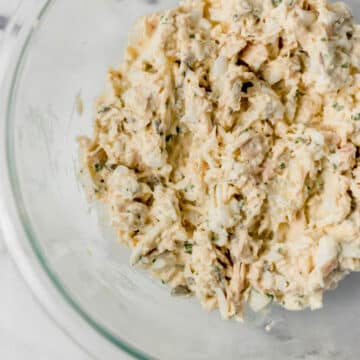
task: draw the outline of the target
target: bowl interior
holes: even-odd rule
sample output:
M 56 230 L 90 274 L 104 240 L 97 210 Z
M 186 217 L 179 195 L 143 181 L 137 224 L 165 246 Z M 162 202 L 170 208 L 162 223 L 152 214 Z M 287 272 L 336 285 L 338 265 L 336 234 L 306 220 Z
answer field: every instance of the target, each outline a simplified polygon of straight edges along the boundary
M 7 120 L 10 174 L 23 224 L 29 230 L 30 240 L 49 275 L 61 284 L 61 291 L 72 299 L 95 323 L 99 332 L 120 347 L 126 344 L 150 357 L 169 359 L 257 358 L 262 359 L 269 354 L 278 360 L 309 355 L 339 358 L 354 358 L 355 354 L 359 355 L 360 319 L 360 277 L 355 275 L 348 277 L 337 290 L 326 295 L 324 309 L 314 312 L 291 313 L 273 307 L 270 313 L 258 315 L 248 314 L 249 320 L 246 325 L 222 321 L 217 313 L 209 314 L 203 311 L 195 300 L 172 298 L 166 287 L 150 279 L 143 271 L 129 267 L 129 250 L 119 245 L 111 229 L 84 197 L 76 175 L 77 153 L 76 136 L 91 132 L 93 117 L 93 100 L 103 91 L 107 67 L 117 65 L 121 59 L 131 25 L 139 15 L 176 5 L 176 0 L 147 1 L 133 0 L 60 0 L 51 2 L 29 40 L 18 69 L 10 103 L 10 116 Z M 75 110 L 78 97 L 82 99 L 84 110 L 82 116 Z M 347 1 L 360 16 L 358 1 Z M 273 330 L 267 333 L 263 326 L 271 321 Z

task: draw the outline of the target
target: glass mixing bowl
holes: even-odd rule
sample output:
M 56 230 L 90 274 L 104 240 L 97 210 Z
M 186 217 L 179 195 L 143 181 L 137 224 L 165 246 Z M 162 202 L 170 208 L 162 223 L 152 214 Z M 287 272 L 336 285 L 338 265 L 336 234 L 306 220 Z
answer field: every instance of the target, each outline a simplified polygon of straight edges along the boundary
M 107 67 L 120 61 L 131 25 L 138 16 L 177 4 L 171 0 L 52 0 L 26 0 L 19 8 L 8 29 L 0 63 L 2 96 L 0 100 L 1 132 L 0 172 L 1 192 L 0 211 L 2 228 L 9 248 L 26 281 L 48 312 L 67 333 L 97 359 L 118 359 L 121 350 L 139 359 L 157 358 L 168 359 L 352 359 L 360 357 L 360 276 L 353 275 L 344 280 L 338 289 L 326 294 L 324 309 L 313 312 L 287 312 L 275 307 L 268 313 L 256 315 L 249 313 L 245 324 L 221 320 L 217 312 L 206 313 L 195 300 L 172 298 L 166 287 L 152 280 L 143 272 L 129 266 L 129 251 L 119 245 L 109 228 L 99 224 L 97 213 L 86 201 L 76 176 L 77 143 L 76 136 L 91 131 L 93 116 L 93 99 L 103 91 Z M 348 1 L 356 14 L 360 15 L 358 0 Z M 84 110 L 82 116 L 76 111 L 78 98 L 83 100 Z

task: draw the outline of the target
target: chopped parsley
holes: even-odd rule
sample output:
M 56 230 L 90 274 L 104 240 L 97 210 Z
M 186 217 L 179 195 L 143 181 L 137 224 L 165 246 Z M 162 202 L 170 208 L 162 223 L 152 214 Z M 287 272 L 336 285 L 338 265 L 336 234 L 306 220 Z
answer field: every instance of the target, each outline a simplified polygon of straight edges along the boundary
M 245 205 L 245 201 L 244 200 L 240 200 L 239 203 L 239 209 L 242 210 L 243 209 Z
M 282 0 L 272 0 L 273 5 L 277 6 L 281 4 L 282 2 Z
M 317 192 L 322 190 L 324 186 L 324 182 L 321 178 L 317 178 L 311 185 L 307 184 L 306 186 L 308 194 L 309 195 L 311 195 Z
M 95 171 L 97 172 L 101 171 L 103 167 L 98 163 L 95 163 L 94 166 Z
M 190 242 L 185 242 L 184 247 L 184 249 L 185 253 L 191 255 L 192 253 L 193 248 L 193 244 L 189 243 Z
M 343 69 L 349 68 L 349 63 L 345 63 L 341 65 L 341 68 L 345 68 Z
M 320 178 L 318 178 L 315 183 L 315 184 L 318 188 L 322 188 L 324 185 L 324 183 L 322 179 Z
M 312 189 L 310 185 L 308 184 L 306 184 L 307 194 L 310 195 L 311 195 L 312 191 Z
M 106 106 L 102 107 L 102 108 L 98 110 L 98 114 L 104 113 L 110 111 L 111 109 L 111 107 L 107 106 Z
M 216 265 L 213 270 L 214 274 L 215 275 L 218 282 L 222 282 L 224 279 L 223 268 L 220 266 Z
M 353 121 L 360 121 L 360 113 L 354 115 L 352 115 L 351 118 Z
M 165 24 L 169 23 L 169 19 L 170 20 L 167 16 L 163 15 L 161 16 L 160 17 L 160 22 L 161 24 Z
M 327 40 L 327 38 L 326 37 L 322 37 L 321 40 L 322 42 L 326 42 Z
M 210 241 L 215 242 L 219 240 L 219 238 L 217 234 L 213 233 L 212 234 L 211 232 Z
M 335 102 L 332 106 L 336 111 L 342 111 L 344 108 L 344 106 L 339 104 L 340 103 Z
M 196 35 L 195 34 L 191 34 L 189 35 L 190 39 L 195 39 Z
M 301 92 L 298 88 L 295 93 L 295 98 L 297 99 L 301 96 L 304 94 L 302 93 Z
M 301 142 L 301 143 L 305 143 L 306 141 L 304 138 L 300 137 L 299 137 L 295 139 L 295 144 L 297 144 Z
M 281 168 L 279 169 L 285 169 L 286 168 L 286 164 L 283 162 L 282 162 L 279 167 Z
M 171 295 L 174 296 L 186 296 L 191 294 L 191 292 L 188 287 L 183 285 L 180 285 L 171 290 Z

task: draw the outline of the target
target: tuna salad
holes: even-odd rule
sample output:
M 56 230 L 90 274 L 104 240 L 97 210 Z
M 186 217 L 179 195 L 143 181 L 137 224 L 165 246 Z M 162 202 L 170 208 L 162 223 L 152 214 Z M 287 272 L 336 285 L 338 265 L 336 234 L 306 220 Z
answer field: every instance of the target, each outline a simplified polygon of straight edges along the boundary
M 347 273 L 360 270 L 360 29 L 349 10 L 343 3 L 332 3 L 326 0 L 185 0 L 176 8 L 140 18 L 132 31 L 123 62 L 119 67 L 109 70 L 107 90 L 97 99 L 93 137 L 80 137 L 82 172 L 91 179 L 88 191 L 93 199 L 105 204 L 112 224 L 121 242 L 132 249 L 131 263 L 148 269 L 152 275 L 168 285 L 173 295 L 196 296 L 206 310 L 219 309 L 223 318 L 242 320 L 247 303 L 256 312 L 272 302 L 291 310 L 322 307 L 323 292 L 336 286 Z

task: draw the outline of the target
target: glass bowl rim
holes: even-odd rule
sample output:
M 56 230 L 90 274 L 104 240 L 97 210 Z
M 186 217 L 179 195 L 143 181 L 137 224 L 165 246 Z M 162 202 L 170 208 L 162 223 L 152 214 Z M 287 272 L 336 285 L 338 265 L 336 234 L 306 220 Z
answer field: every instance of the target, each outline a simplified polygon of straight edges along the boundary
M 42 22 L 49 12 L 56 0 L 43 0 L 41 6 L 36 15 L 34 23 L 26 35 L 23 44 L 20 45 L 19 54 L 15 60 L 14 70 L 11 71 L 10 78 L 11 84 L 9 90 L 4 94 L 5 102 L 4 132 L 5 138 L 5 162 L 4 167 L 10 184 L 9 188 L 15 207 L 16 215 L 18 219 L 27 240 L 34 254 L 39 265 L 57 291 L 65 301 L 78 315 L 100 335 L 118 348 L 134 358 L 141 360 L 147 360 L 153 358 L 149 355 L 145 354 L 134 346 L 119 338 L 93 318 L 72 296 L 59 277 L 51 267 L 38 241 L 32 228 L 31 222 L 25 206 L 15 162 L 15 147 L 13 141 L 15 128 L 11 126 L 16 98 L 17 86 L 21 80 L 23 66 L 25 62 L 35 33 L 41 27 Z M 4 238 L 6 242 L 14 240 L 13 236 L 8 235 L 3 225 Z M 22 10 L 23 1 L 16 11 L 15 17 Z M 30 285 L 31 290 L 36 294 L 36 291 Z M 6 212 L 7 205 L 4 206 Z M 10 224 L 14 227 L 16 224 Z M 13 253 L 10 254 L 15 257 Z

